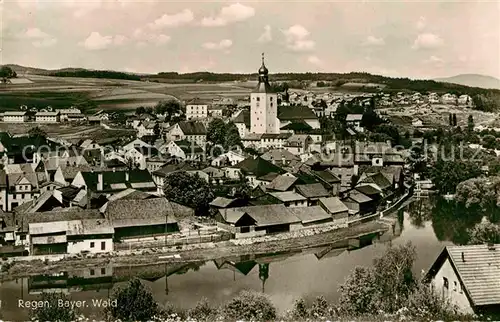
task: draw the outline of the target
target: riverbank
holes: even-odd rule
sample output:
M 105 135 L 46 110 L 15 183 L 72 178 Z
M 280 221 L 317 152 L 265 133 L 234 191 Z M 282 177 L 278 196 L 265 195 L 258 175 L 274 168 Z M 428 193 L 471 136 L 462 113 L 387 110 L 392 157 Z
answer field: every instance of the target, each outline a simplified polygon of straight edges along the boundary
M 359 223 L 351 227 L 327 231 L 315 234 L 293 238 L 286 238 L 285 234 L 275 235 L 259 242 L 245 243 L 236 240 L 214 243 L 197 244 L 157 249 L 150 249 L 138 251 L 122 252 L 120 255 L 116 254 L 65 257 L 64 259 L 54 262 L 38 260 L 26 261 L 13 260 L 8 270 L 0 274 L 2 280 L 7 280 L 34 275 L 50 274 L 71 269 L 78 269 L 104 265 L 121 266 L 133 266 L 169 263 L 181 263 L 198 262 L 228 257 L 275 252 L 283 252 L 304 249 L 333 244 L 348 239 L 355 239 L 367 234 L 382 233 L 390 228 L 389 224 L 376 221 L 372 221 L 364 223 Z

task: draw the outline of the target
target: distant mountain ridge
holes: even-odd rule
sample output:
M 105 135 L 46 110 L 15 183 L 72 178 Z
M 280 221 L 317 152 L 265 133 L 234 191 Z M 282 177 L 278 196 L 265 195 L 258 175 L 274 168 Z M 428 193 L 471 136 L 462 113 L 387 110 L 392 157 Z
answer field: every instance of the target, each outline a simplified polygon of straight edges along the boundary
M 473 87 L 476 87 L 488 89 L 500 89 L 500 79 L 495 78 L 495 77 L 477 74 L 462 74 L 454 76 L 445 78 L 438 78 L 434 80 L 441 82 L 451 83 Z

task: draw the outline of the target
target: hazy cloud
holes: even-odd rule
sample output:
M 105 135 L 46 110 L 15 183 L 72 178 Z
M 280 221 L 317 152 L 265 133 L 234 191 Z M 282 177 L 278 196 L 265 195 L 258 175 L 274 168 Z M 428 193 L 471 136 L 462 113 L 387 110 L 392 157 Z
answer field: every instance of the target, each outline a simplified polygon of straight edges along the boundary
M 184 9 L 183 11 L 173 14 L 169 15 L 168 13 L 163 15 L 152 23 L 148 24 L 151 29 L 158 29 L 166 27 L 177 27 L 191 23 L 194 19 L 194 15 L 192 11 L 188 9 Z
M 318 66 L 322 65 L 322 62 L 317 56 L 313 55 L 312 55 L 307 58 L 307 60 L 308 62 L 314 65 Z
M 363 45 L 368 46 L 381 46 L 385 45 L 385 41 L 382 37 L 378 38 L 374 36 L 371 35 L 367 37 L 363 43 Z
M 285 30 L 283 32 L 286 38 L 287 46 L 290 49 L 294 51 L 312 51 L 315 47 L 315 41 L 308 39 L 310 32 L 306 28 L 301 25 L 296 24 L 292 26 Z
M 416 25 L 417 29 L 421 31 L 422 30 L 426 27 L 427 23 L 426 18 L 424 16 L 420 16 L 418 20 Z
M 204 17 L 201 22 L 202 26 L 212 27 L 221 26 L 225 26 L 231 23 L 247 20 L 255 15 L 255 9 L 252 7 L 240 4 L 241 3 L 236 3 L 222 8 L 219 13 L 215 16 L 208 17 Z
M 262 33 L 258 39 L 258 42 L 262 43 L 266 43 L 271 41 L 272 39 L 271 27 L 270 25 L 266 25 L 264 28 L 264 32 Z
M 21 39 L 28 39 L 32 41 L 32 45 L 39 48 L 44 47 L 49 47 L 54 45 L 57 43 L 57 39 L 38 28 L 29 28 L 22 34 L 20 36 Z
M 422 33 L 424 34 L 419 34 L 415 40 L 413 45 L 412 48 L 415 49 L 432 49 L 437 48 L 443 45 L 443 40 L 438 35 L 430 33 Z
M 140 28 L 138 28 L 133 32 L 132 36 L 137 42 L 137 46 L 142 47 L 146 46 L 147 44 L 151 44 L 159 46 L 168 43 L 171 39 L 171 37 L 167 35 L 163 34 L 157 34 L 153 32 L 147 32 Z
M 89 33 L 91 34 L 83 41 L 78 44 L 88 50 L 100 50 L 108 48 L 112 46 L 120 46 L 125 44 L 128 40 L 128 38 L 122 35 L 110 36 L 106 36 L 102 35 L 98 32 L 93 32 Z
M 442 65 L 444 64 L 444 60 L 442 58 L 432 55 L 434 56 L 430 56 L 428 59 L 424 60 L 424 63 L 438 65 Z
M 233 43 L 230 39 L 224 39 L 219 42 L 207 42 L 202 44 L 202 47 L 209 50 L 222 50 L 227 49 L 231 47 Z

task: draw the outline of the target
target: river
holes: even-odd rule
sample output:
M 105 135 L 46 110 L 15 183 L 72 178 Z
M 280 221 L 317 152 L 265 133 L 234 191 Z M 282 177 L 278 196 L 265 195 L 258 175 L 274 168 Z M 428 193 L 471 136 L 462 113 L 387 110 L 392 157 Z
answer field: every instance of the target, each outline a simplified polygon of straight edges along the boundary
M 432 223 L 429 202 L 415 202 L 398 211 L 396 227 L 380 236 L 368 236 L 362 240 L 360 245 L 335 245 L 283 254 L 268 254 L 247 258 L 232 258 L 195 264 L 174 264 L 143 267 L 98 267 L 84 271 L 63 272 L 57 276 L 39 276 L 3 282 L 0 286 L 0 318 L 6 320 L 26 320 L 29 316 L 30 309 L 19 307 L 19 300 L 36 300 L 42 290 L 58 289 L 70 294 L 72 300 L 85 300 L 87 305 L 80 310 L 88 317 L 102 317 L 102 308 L 93 306 L 92 299 L 106 299 L 112 292 L 111 287 L 125 284 L 130 277 L 137 276 L 151 289 L 157 302 L 161 304 L 169 302 L 175 306 L 185 309 L 191 308 L 204 297 L 214 304 L 221 304 L 235 296 L 240 290 L 249 289 L 266 292 L 280 312 L 291 308 L 295 300 L 302 297 L 308 300 L 320 295 L 333 302 L 338 299 L 338 289 L 354 267 L 371 265 L 374 258 L 379 257 L 390 244 L 401 245 L 411 241 L 416 248 L 418 256 L 414 266 L 414 272 L 420 275 L 422 270 L 428 269 L 444 246 L 453 244 L 447 233 L 449 224 L 441 221 L 439 225 L 448 226 L 444 228 Z M 169 278 L 164 278 L 167 271 Z

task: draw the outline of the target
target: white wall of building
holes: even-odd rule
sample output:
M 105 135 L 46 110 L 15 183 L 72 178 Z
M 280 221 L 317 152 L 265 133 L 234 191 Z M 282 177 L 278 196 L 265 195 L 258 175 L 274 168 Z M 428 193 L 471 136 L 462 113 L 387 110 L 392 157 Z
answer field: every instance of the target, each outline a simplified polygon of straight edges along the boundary
M 449 298 L 451 302 L 455 304 L 465 313 L 473 313 L 473 310 L 469 301 L 461 285 L 460 280 L 456 274 L 448 258 L 447 258 L 435 276 L 431 281 L 437 294 Z M 444 283 L 445 277 L 448 281 L 448 288 L 444 288 Z
M 251 133 L 279 133 L 279 128 L 280 124 L 277 115 L 277 93 L 251 93 Z
M 91 253 L 96 253 L 113 252 L 113 242 L 111 237 L 103 239 L 86 239 L 75 241 L 68 241 L 67 252 L 70 254 L 77 254 L 83 251 L 87 251 Z

